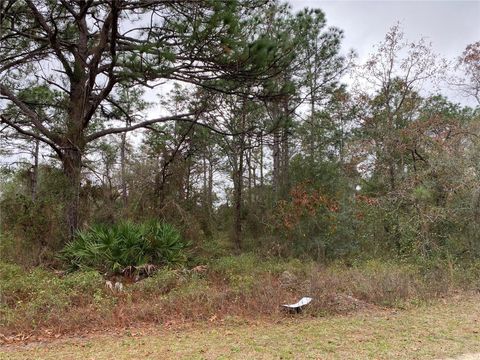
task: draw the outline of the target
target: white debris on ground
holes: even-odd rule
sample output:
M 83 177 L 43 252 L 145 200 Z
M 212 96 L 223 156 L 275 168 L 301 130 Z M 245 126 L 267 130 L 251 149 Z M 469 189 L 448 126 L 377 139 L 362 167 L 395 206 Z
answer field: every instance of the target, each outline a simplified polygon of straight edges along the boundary
M 121 282 L 117 282 L 113 283 L 113 282 L 108 280 L 106 281 L 105 282 L 105 287 L 111 291 L 115 293 L 116 292 L 122 292 L 123 290 L 123 285 Z
M 283 307 L 293 309 L 301 308 L 302 307 L 309 304 L 313 299 L 310 297 L 304 297 L 297 302 L 298 303 L 292 304 L 286 304 L 282 305 Z

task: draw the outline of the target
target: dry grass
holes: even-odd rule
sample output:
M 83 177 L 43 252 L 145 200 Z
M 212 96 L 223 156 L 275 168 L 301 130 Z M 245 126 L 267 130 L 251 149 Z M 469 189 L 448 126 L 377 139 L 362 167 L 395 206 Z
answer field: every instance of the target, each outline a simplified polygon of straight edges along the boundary
M 424 305 L 404 310 L 377 310 L 346 315 L 312 319 L 308 316 L 290 317 L 278 321 L 266 320 L 254 320 L 246 321 L 235 318 L 198 324 L 183 328 L 174 327 L 140 328 L 128 330 L 119 335 L 106 333 L 87 338 L 56 341 L 48 344 L 35 344 L 5 347 L 0 354 L 0 359 L 140 359 L 305 359 L 438 359 L 470 352 L 480 352 L 480 335 L 478 329 L 480 318 L 480 296 L 474 295 L 467 297 L 455 297 L 448 300 L 438 301 L 428 306 Z
M 205 322 L 212 319 L 222 320 L 231 317 L 247 319 L 262 318 L 281 320 L 285 316 L 279 304 L 297 301 L 301 296 L 310 295 L 315 299 L 304 316 L 323 316 L 335 314 L 347 314 L 365 309 L 394 308 L 404 308 L 436 298 L 449 296 L 452 292 L 465 287 L 466 281 L 459 282 L 454 272 L 437 270 L 433 273 L 423 273 L 421 269 L 410 265 L 369 262 L 356 267 L 334 266 L 322 268 L 310 263 L 304 264 L 298 261 L 262 260 L 250 255 L 239 257 L 226 257 L 211 262 L 207 272 L 199 274 L 191 271 L 175 270 L 162 270 L 153 277 L 127 286 L 124 292 L 114 295 L 103 286 L 101 278 L 92 273 L 78 274 L 60 278 L 48 272 L 37 271 L 30 274 L 18 273 L 5 279 L 0 310 L 0 333 L 8 339 L 41 336 L 59 336 L 99 329 L 135 327 L 139 324 L 151 324 Z M 285 270 L 295 279 L 287 284 L 282 280 Z M 467 286 L 477 286 L 469 282 Z

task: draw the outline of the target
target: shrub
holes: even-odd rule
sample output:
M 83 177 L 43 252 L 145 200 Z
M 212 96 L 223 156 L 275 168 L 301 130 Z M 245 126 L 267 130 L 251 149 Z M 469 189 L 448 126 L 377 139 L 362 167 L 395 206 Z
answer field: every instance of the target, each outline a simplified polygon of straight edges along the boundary
M 154 264 L 161 265 L 182 263 L 187 259 L 184 252 L 186 245 L 182 240 L 178 231 L 172 225 L 165 223 L 151 222 L 140 224 L 129 222 L 122 222 L 112 226 L 96 225 L 87 230 L 79 232 L 74 240 L 66 245 L 60 256 L 69 266 L 73 270 L 80 268 L 90 268 L 99 270 L 103 272 L 117 272 L 129 266 L 138 266 L 144 264 Z
M 253 253 L 210 260 L 206 273 L 164 267 L 145 280 L 125 287 L 122 293 L 114 293 L 106 288 L 102 276 L 96 271 L 78 271 L 64 276 L 41 268 L 28 271 L 16 265 L 0 262 L 0 333 L 19 332 L 42 332 L 46 329 L 71 330 L 128 326 L 140 322 L 152 323 L 173 321 L 202 320 L 234 316 L 255 317 L 264 315 L 277 316 L 285 314 L 279 304 L 297 301 L 299 297 L 308 295 L 316 299 L 305 313 L 313 316 L 354 311 L 358 309 L 374 309 L 376 305 L 400 307 L 408 306 L 449 294 L 451 290 L 478 289 L 479 263 L 472 263 L 468 267 L 444 262 L 417 263 L 379 260 L 359 261 L 346 265 L 339 261 L 327 266 L 319 266 L 301 261 L 259 257 Z M 284 270 L 296 276 L 293 282 L 286 287 L 282 282 Z
M 226 256 L 216 259 L 211 262 L 210 267 L 212 271 L 228 277 L 230 276 L 242 274 L 250 274 L 256 271 L 260 270 L 259 266 L 263 265 L 260 259 L 253 254 L 249 253 L 245 253 L 237 256 Z
M 12 306 L 18 306 L 26 302 L 31 301 L 39 296 L 49 296 L 45 293 L 46 289 L 51 290 L 52 298 L 57 294 L 58 296 L 57 287 L 58 283 L 56 278 L 50 278 L 48 272 L 40 268 L 36 268 L 26 273 L 20 266 L 6 263 L 0 263 L 0 278 L 2 285 L 1 297 L 2 303 Z
M 59 277 L 46 270 L 40 268 L 36 268 L 30 271 L 26 271 L 17 265 L 5 263 L 0 263 L 0 280 L 2 284 L 2 289 L 1 294 L 2 298 L 2 302 L 14 306 L 19 304 L 37 299 L 42 296 L 53 299 L 65 296 L 72 298 L 76 296 L 92 296 L 98 288 L 102 289 L 104 281 L 101 275 L 95 271 L 85 271 L 69 274 L 63 277 Z

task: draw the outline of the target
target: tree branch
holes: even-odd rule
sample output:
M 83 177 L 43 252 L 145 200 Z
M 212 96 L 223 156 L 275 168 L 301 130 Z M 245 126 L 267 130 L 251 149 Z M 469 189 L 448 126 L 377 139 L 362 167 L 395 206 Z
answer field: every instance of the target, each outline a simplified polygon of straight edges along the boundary
M 62 52 L 58 42 L 57 43 L 56 34 L 48 25 L 45 19 L 36 7 L 31 0 L 26 0 L 26 1 L 34 16 L 41 26 L 46 32 L 48 36 L 49 41 L 57 57 L 62 64 L 66 73 L 69 77 L 73 76 L 73 72 L 67 60 Z
M 26 104 L 18 98 L 4 85 L 0 84 L 0 94 L 5 96 L 17 106 L 21 111 L 25 115 L 30 118 L 34 126 L 45 136 L 54 143 L 59 144 L 60 140 L 58 136 L 54 134 L 44 126 L 42 124 L 36 112 L 29 108 L 27 104 Z
M 131 126 L 107 129 L 96 132 L 90 135 L 86 139 L 87 143 L 92 141 L 96 139 L 107 135 L 132 131 L 141 128 L 149 128 L 149 126 L 157 123 L 161 123 L 171 121 L 177 121 L 191 123 L 205 128 L 213 132 L 223 136 L 236 136 L 245 133 L 245 131 L 237 133 L 232 133 L 220 130 L 211 125 L 204 123 L 198 122 L 198 118 L 199 112 L 194 112 L 186 113 L 179 115 L 170 116 L 144 121 Z M 192 117 L 193 115 L 197 115 L 193 118 Z
M 194 111 L 189 113 L 185 113 L 183 114 L 170 116 L 148 120 L 130 126 L 106 129 L 98 131 L 86 137 L 86 143 L 90 142 L 96 139 L 107 135 L 132 131 L 139 128 L 144 128 L 152 124 L 165 122 L 172 121 L 185 121 L 190 122 L 195 121 L 190 116 L 195 115 Z
M 47 144 L 56 152 L 60 159 L 62 158 L 62 153 L 55 143 L 50 140 L 39 135 L 34 132 L 27 130 L 24 129 L 12 122 L 7 119 L 2 115 L 0 115 L 0 123 L 3 123 L 11 127 L 17 131 L 19 133 L 39 140 Z

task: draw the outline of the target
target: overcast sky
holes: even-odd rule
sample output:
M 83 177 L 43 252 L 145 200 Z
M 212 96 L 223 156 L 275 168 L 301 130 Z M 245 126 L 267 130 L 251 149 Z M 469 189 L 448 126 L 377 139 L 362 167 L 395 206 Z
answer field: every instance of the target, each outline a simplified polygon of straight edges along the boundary
M 373 45 L 381 41 L 388 29 L 399 21 L 405 33 L 407 39 L 414 41 L 424 37 L 431 41 L 435 50 L 443 56 L 453 59 L 461 54 L 467 45 L 480 40 L 480 1 L 462 1 L 458 0 L 442 1 L 407 1 L 317 0 L 289 0 L 294 10 L 300 10 L 305 7 L 320 8 L 326 13 L 327 25 L 339 27 L 345 34 L 344 48 L 356 50 L 361 60 L 365 59 L 371 51 Z
M 423 37 L 432 44 L 434 51 L 445 59 L 453 61 L 459 57 L 467 45 L 480 40 L 480 1 L 442 0 L 416 1 L 412 0 L 396 1 L 387 0 L 379 1 L 351 0 L 288 0 L 295 12 L 306 7 L 313 8 L 320 8 L 326 14 L 327 26 L 335 26 L 343 30 L 345 36 L 342 47 L 344 51 L 352 49 L 358 54 L 357 63 L 363 63 L 373 51 L 373 46 L 383 40 L 386 33 L 394 25 L 399 22 L 407 40 L 414 42 Z M 440 91 L 453 101 L 472 106 L 476 104 L 473 98 L 466 98 L 460 95 L 458 91 L 453 91 L 446 86 Z

